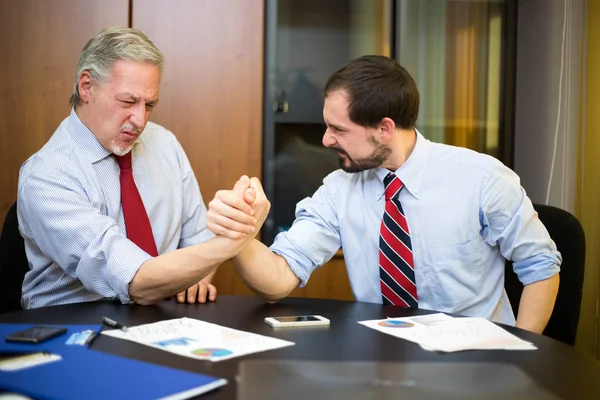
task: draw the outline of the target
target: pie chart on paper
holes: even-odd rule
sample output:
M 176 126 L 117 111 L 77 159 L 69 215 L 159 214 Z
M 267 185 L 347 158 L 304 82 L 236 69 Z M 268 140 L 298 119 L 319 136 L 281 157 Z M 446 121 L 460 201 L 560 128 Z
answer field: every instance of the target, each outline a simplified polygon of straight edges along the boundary
M 413 323 L 399 320 L 387 320 L 383 321 L 380 321 L 378 324 L 379 326 L 393 328 L 404 328 L 413 327 L 414 325 Z
M 200 349 L 197 349 L 192 351 L 192 355 L 193 354 L 200 357 L 221 357 L 230 355 L 233 353 L 230 351 L 225 349 L 213 348 L 204 348 Z

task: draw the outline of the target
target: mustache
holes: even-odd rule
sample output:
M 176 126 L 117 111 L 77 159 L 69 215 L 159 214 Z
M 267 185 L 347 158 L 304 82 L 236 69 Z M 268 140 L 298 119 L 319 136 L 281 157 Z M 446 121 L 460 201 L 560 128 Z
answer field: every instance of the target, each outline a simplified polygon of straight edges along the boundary
M 126 130 L 132 131 L 138 134 L 142 133 L 141 132 L 141 129 L 133 125 L 129 124 L 126 124 L 121 127 L 121 131 Z
M 349 154 L 343 149 L 339 147 L 333 146 L 329 147 L 329 148 L 336 151 L 337 152 L 339 152 L 348 157 L 349 157 Z

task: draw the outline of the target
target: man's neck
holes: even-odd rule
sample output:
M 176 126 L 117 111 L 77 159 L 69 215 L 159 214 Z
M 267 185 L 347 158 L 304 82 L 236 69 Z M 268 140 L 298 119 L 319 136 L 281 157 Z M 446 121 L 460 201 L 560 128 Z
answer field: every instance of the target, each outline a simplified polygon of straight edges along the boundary
M 98 138 L 95 133 L 94 130 L 94 126 L 92 122 L 92 120 L 89 114 L 88 110 L 80 105 L 76 106 L 75 106 L 74 110 L 81 123 L 92 132 L 92 133 L 104 148 L 108 151 L 110 151 L 110 149 L 106 148 Z
M 416 129 L 406 130 L 398 129 L 390 146 L 392 152 L 388 159 L 382 164 L 381 168 L 386 168 L 392 171 L 396 171 L 398 169 L 407 161 L 415 147 L 417 138 Z

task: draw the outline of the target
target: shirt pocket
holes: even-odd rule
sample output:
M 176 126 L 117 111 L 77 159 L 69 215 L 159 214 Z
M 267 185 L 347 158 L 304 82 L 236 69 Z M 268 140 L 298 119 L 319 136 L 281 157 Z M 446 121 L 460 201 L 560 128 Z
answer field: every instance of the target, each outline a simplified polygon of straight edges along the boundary
M 476 238 L 465 244 L 438 248 L 429 248 L 428 253 L 429 275 L 433 300 L 432 305 L 437 311 L 454 312 L 458 313 L 468 307 L 476 297 L 481 288 L 485 257 L 484 252 L 485 243 L 479 234 Z

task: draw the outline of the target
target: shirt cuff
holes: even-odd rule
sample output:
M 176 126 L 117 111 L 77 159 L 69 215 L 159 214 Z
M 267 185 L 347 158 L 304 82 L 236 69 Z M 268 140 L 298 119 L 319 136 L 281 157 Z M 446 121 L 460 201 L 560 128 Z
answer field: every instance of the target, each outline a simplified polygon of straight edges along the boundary
M 290 268 L 300 281 L 299 287 L 304 287 L 307 283 L 311 274 L 316 269 L 315 265 L 311 268 L 305 266 L 313 264 L 308 258 L 301 256 L 298 250 L 294 248 L 284 232 L 277 235 L 273 244 L 271 245 L 270 250 L 284 258 L 287 262 Z M 302 260 L 298 260 L 294 257 L 300 257 Z
M 144 262 L 145 262 L 153 257 L 144 251 L 131 241 L 127 239 L 119 241 L 111 251 L 111 254 L 108 260 L 108 279 L 109 283 L 122 303 L 127 303 L 132 302 L 129 295 L 129 285 L 133 278 Z
M 524 266 L 517 263 L 513 263 L 513 267 L 523 285 L 528 285 L 540 281 L 548 279 L 552 277 L 560 272 L 560 268 L 556 260 L 550 259 L 552 260 L 545 260 L 537 264 Z

